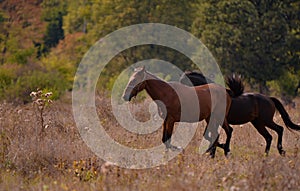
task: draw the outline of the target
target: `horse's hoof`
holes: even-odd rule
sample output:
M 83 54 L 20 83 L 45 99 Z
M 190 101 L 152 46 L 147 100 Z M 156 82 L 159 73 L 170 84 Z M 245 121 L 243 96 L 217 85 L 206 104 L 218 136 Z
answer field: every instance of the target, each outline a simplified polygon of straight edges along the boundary
M 166 148 L 166 151 L 170 150 L 169 149 L 174 152 L 182 152 L 183 150 L 183 148 L 172 145 L 168 145 Z
M 232 157 L 231 156 L 231 152 L 227 152 L 226 154 L 225 152 L 225 157 L 228 158 Z
M 171 145 L 173 146 L 170 147 L 171 151 L 176 152 L 182 152 L 183 150 L 183 148 Z
M 280 155 L 284 157 L 286 153 L 286 151 L 282 150 L 278 153 L 280 153 Z
M 207 159 L 210 159 L 208 158 L 213 159 L 215 158 L 215 154 L 213 154 L 209 152 L 205 152 L 204 154 L 203 152 L 203 156 Z
M 264 157 L 268 157 L 269 153 L 265 152 L 267 153 L 264 153 Z
M 212 158 L 216 157 L 215 156 L 216 150 L 214 149 L 213 148 L 210 152 L 211 159 Z

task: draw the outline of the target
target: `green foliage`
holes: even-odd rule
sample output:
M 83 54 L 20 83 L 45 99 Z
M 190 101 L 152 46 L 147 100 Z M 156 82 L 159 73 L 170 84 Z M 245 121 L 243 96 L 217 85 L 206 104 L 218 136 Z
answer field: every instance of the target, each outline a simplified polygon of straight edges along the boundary
M 0 9 L 0 52 L 2 52 L 4 47 L 4 44 L 6 36 L 6 30 L 5 21 L 5 17 L 3 13 L 2 13 Z
M 56 75 L 63 82 L 60 89 L 71 89 L 76 68 L 83 56 L 93 44 L 106 35 L 120 28 L 139 23 L 163 23 L 178 27 L 194 34 L 208 47 L 215 57 L 225 75 L 233 72 L 242 74 L 252 88 L 259 87 L 260 91 L 266 90 L 269 86 L 271 91 L 276 90 L 280 95 L 287 94 L 294 96 L 293 89 L 296 73 L 300 71 L 300 50 L 299 43 L 300 26 L 299 1 L 292 0 L 282 1 L 277 0 L 271 1 L 243 0 L 196 0 L 186 1 L 158 0 L 148 1 L 130 0 L 126 1 L 118 0 L 70 0 L 64 1 L 52 0 L 34 2 L 34 4 L 27 2 L 17 12 L 13 10 L 17 7 L 16 2 L 12 2 L 0 8 L 0 65 L 4 65 L 4 70 L 0 71 L 0 89 L 6 90 L 1 92 L 0 99 L 11 97 L 12 101 L 19 96 L 22 101 L 25 95 L 24 90 L 32 85 L 26 85 L 21 81 L 27 81 L 26 83 L 52 87 L 58 82 L 39 84 L 34 77 L 45 80 L 48 73 Z M 195 68 L 194 64 L 182 54 L 168 48 L 154 45 L 145 45 L 127 49 L 112 59 L 102 72 L 97 88 L 104 90 L 111 90 L 121 72 L 128 66 L 139 61 L 153 58 L 167 61 L 174 64 L 182 70 L 191 70 Z M 26 12 L 29 6 L 36 6 L 33 12 L 40 14 L 37 19 L 33 20 L 30 14 Z M 8 69 L 10 64 L 19 66 L 24 71 L 33 70 L 26 74 L 14 69 Z M 37 69 L 31 65 L 38 65 Z M 170 80 L 174 76 L 168 76 Z
M 190 28 L 193 18 L 192 14 L 193 10 L 190 2 L 184 1 L 171 1 L 167 0 L 161 1 L 139 1 L 135 0 L 125 1 L 114 1 L 98 0 L 90 2 L 91 1 L 78 0 L 78 1 L 69 2 L 68 13 L 64 18 L 64 28 L 68 33 L 85 32 L 87 33 L 87 38 L 91 45 L 99 39 L 111 32 L 123 27 L 128 26 L 133 24 L 154 22 L 158 22 L 173 25 L 187 30 Z M 111 89 L 114 80 L 126 66 L 141 60 L 155 58 L 168 61 L 175 64 L 184 70 L 187 69 L 190 64 L 189 59 L 175 51 L 165 47 L 145 45 L 145 46 L 134 47 L 124 51 L 113 59 L 105 69 L 101 75 L 105 75 L 106 79 L 101 79 L 102 85 L 108 89 Z
M 1 66 L 0 69 L 0 99 L 1 97 L 1 90 L 3 90 L 12 84 L 13 84 L 14 80 L 16 79 L 16 75 L 14 69 L 10 68 L 8 68 L 5 66 Z
M 273 91 L 275 95 L 279 96 L 283 96 L 287 98 L 287 99 L 291 99 L 298 95 L 298 91 L 300 80 L 300 70 L 297 75 L 297 73 L 293 73 L 289 71 L 286 71 L 284 75 L 280 76 L 277 80 L 275 80 L 268 82 L 268 86 L 270 87 L 271 91 Z
M 15 51 L 10 57 L 9 56 L 7 61 L 11 63 L 16 63 L 25 65 L 26 64 L 27 64 L 29 58 L 30 58 L 34 55 L 35 51 L 35 49 L 33 48 L 29 48 L 27 49 L 19 49 L 15 50 Z
M 212 0 L 203 2 L 199 7 L 199 11 L 198 16 L 193 25 L 193 32 L 203 40 L 216 57 L 222 68 L 225 73 L 237 72 L 243 74 L 246 78 L 259 84 L 261 88 L 265 87 L 267 81 L 274 80 L 283 74 L 288 68 L 292 66 L 292 60 L 298 60 L 299 64 L 299 58 L 295 57 L 295 47 L 291 45 L 291 35 L 289 26 L 293 18 L 286 17 L 293 10 L 299 9 L 292 6 L 290 1 L 260 1 L 240 0 L 228 1 L 230 0 L 214 1 Z
M 57 45 L 59 41 L 60 40 L 64 38 L 64 33 L 62 29 L 62 22 L 61 17 L 60 19 L 49 22 L 44 39 L 44 41 L 46 49 L 48 49 Z
M 68 9 L 68 13 L 64 18 L 64 29 L 66 33 L 70 33 L 81 32 L 87 33 L 87 25 L 89 25 L 91 20 L 91 6 L 93 5 L 91 1 L 87 0 L 80 0 L 76 1 L 69 1 L 67 11 Z
M 53 93 L 53 99 L 57 99 L 60 95 L 64 93 L 66 89 L 66 82 L 58 73 L 50 72 L 45 73 L 45 72 L 34 70 L 36 71 L 29 72 L 28 74 L 21 76 L 16 79 L 14 83 L 10 83 L 5 86 L 1 91 L 0 98 L 10 101 L 30 102 L 31 99 L 29 95 L 33 91 L 39 89 L 44 91 L 51 90 Z
M 75 68 L 72 62 L 67 58 L 61 58 L 56 55 L 50 55 L 49 57 L 45 57 L 40 60 L 47 71 L 55 71 L 63 78 L 66 83 L 66 89 L 71 89 L 75 72 Z
M 0 12 L 0 23 L 3 23 L 4 22 L 4 18 L 3 13 Z
M 294 13 L 298 8 L 296 2 L 290 1 L 281 2 L 276 0 L 271 2 L 265 1 L 237 0 L 231 1 L 227 0 L 217 1 L 211 0 L 205 1 L 201 0 L 197 1 L 138 1 L 134 0 L 126 1 L 114 1 L 98 0 L 94 1 L 78 0 L 69 3 L 68 13 L 64 19 L 65 23 L 65 29 L 70 33 L 78 32 L 82 31 L 87 33 L 87 39 L 92 42 L 115 30 L 132 24 L 150 22 L 158 22 L 172 25 L 189 31 L 190 30 L 204 42 L 213 53 L 220 64 L 223 71 L 227 74 L 234 72 L 242 74 L 245 78 L 254 83 L 252 87 L 259 83 L 260 91 L 266 90 L 266 82 L 274 80 L 283 75 L 288 68 L 295 67 L 299 62 L 299 57 L 296 50 L 295 41 L 296 32 L 298 28 L 297 24 L 299 15 Z M 141 47 L 135 47 L 125 51 L 111 62 L 104 71 L 104 75 L 108 79 L 102 79 L 103 85 L 111 89 L 114 80 L 125 67 L 140 60 L 156 58 L 168 61 L 180 67 L 182 70 L 191 69 L 193 66 L 188 60 L 178 54 L 164 47 L 154 46 L 143 46 Z
M 63 39 L 64 37 L 63 22 L 63 17 L 66 13 L 65 11 L 66 7 L 66 3 L 64 1 L 54 0 L 49 0 L 47 1 L 43 1 L 42 5 L 44 9 L 43 10 L 43 19 L 48 23 L 44 38 L 44 44 L 45 52 L 48 52 L 50 48 L 54 47 L 58 44 L 59 40 Z

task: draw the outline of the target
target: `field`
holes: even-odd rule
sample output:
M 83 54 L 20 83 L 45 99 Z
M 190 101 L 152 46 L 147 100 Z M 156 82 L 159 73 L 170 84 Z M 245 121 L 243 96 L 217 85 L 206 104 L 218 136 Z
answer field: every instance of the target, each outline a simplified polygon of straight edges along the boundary
M 234 126 L 234 130 L 231 145 L 231 154 L 229 158 L 224 157 L 223 152 L 218 148 L 215 159 L 211 159 L 206 155 L 200 155 L 198 151 L 205 124 L 204 122 L 199 123 L 196 134 L 184 152 L 166 164 L 152 168 L 140 170 L 135 170 L 120 168 L 102 160 L 92 153 L 80 137 L 73 118 L 70 94 L 59 101 L 54 101 L 43 113 L 46 126 L 42 133 L 40 119 L 36 110 L 31 103 L 22 106 L 5 103 L 0 104 L 0 126 L 1 130 L 0 149 L 0 190 L 130 190 L 258 190 L 300 190 L 300 140 L 299 133 L 295 133 L 285 129 L 283 137 L 283 146 L 286 151 L 286 157 L 280 156 L 276 148 L 277 135 L 272 131 L 273 141 L 269 157 L 264 155 L 265 143 L 264 139 L 259 135 L 251 124 L 246 124 L 242 126 Z M 161 129 L 150 135 L 134 135 L 121 128 L 111 114 L 109 99 L 98 95 L 97 102 L 99 116 L 104 119 L 103 124 L 108 134 L 121 143 L 136 147 L 145 147 L 160 144 L 162 133 Z M 300 123 L 300 101 L 296 99 L 296 108 L 286 108 L 293 122 Z M 149 115 L 144 108 L 148 105 L 144 103 L 137 103 L 134 111 L 140 120 L 145 120 Z M 275 121 L 284 126 L 280 116 L 276 112 Z M 221 139 L 224 140 L 223 131 Z

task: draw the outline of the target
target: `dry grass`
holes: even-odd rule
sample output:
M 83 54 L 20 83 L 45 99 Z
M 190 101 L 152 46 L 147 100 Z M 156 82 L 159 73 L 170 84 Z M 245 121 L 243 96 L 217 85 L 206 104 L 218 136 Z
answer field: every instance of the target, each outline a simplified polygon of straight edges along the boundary
M 277 135 L 272 132 L 273 141 L 269 157 L 264 156 L 265 141 L 250 124 L 235 126 L 231 145 L 232 153 L 229 159 L 223 157 L 223 153 L 219 148 L 215 159 L 211 159 L 205 155 L 199 155 L 198 150 L 205 123 L 200 123 L 195 136 L 184 152 L 165 165 L 150 169 L 138 170 L 123 169 L 112 165 L 96 157 L 89 149 L 81 139 L 73 119 L 70 97 L 63 100 L 55 102 L 45 110 L 45 123 L 49 125 L 42 135 L 37 134 L 39 125 L 32 105 L 17 106 L 6 103 L 0 104 L 0 126 L 1 130 L 0 149 L 0 190 L 163 190 L 290 190 L 299 190 L 300 186 L 299 133 L 290 132 L 285 128 L 283 139 L 283 145 L 287 152 L 285 158 L 279 155 L 276 148 Z M 111 113 L 109 100 L 99 96 L 97 102 L 99 115 L 106 119 L 103 123 L 106 130 L 112 137 L 121 143 L 135 147 L 145 147 L 160 144 L 162 134 L 161 130 L 146 136 L 131 134 L 120 127 Z M 288 109 L 293 121 L 300 123 L 299 105 L 296 109 Z M 141 120 L 149 118 L 149 114 L 138 109 L 146 105 L 142 104 L 133 108 Z M 275 121 L 283 125 L 282 121 L 276 113 Z

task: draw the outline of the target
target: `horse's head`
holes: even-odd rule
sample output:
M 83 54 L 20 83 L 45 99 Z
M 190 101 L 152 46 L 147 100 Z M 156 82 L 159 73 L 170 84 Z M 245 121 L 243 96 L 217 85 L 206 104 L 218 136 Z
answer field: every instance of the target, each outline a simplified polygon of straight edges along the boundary
M 132 97 L 134 97 L 141 91 L 145 88 L 145 82 L 146 76 L 145 67 L 135 68 L 134 72 L 130 78 L 128 83 L 124 91 L 123 96 L 122 96 L 125 101 L 130 101 Z

